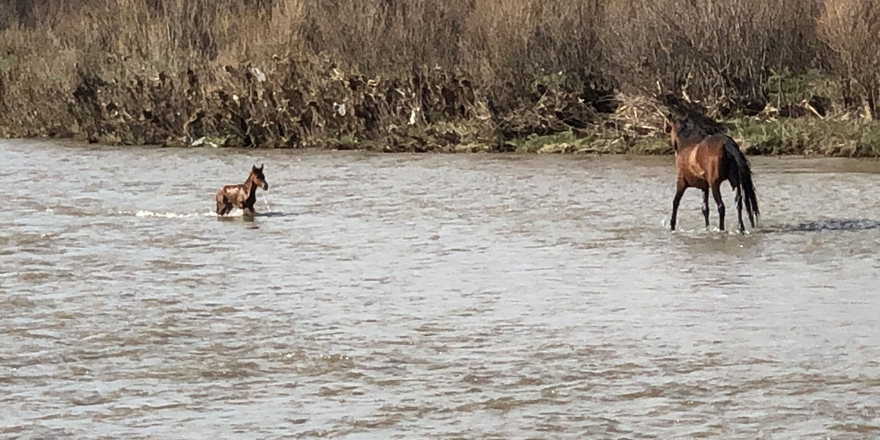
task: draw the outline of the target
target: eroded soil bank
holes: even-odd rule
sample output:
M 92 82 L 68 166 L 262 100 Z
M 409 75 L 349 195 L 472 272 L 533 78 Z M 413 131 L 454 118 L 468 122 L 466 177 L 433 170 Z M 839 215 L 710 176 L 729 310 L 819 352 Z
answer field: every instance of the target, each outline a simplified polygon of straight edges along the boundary
M 74 138 L 105 144 L 229 147 L 357 149 L 390 152 L 504 152 L 669 154 L 670 148 L 662 126 L 665 112 L 689 115 L 711 130 L 725 130 L 740 142 L 748 154 L 796 154 L 857 157 L 877 156 L 880 151 L 880 130 L 872 123 L 849 114 L 829 116 L 818 113 L 815 106 L 805 102 L 800 114 L 781 116 L 765 109 L 752 116 L 740 116 L 718 123 L 704 116 L 706 109 L 672 96 L 646 97 L 616 93 L 596 79 L 586 78 L 578 93 L 566 92 L 549 81 L 535 84 L 533 95 L 521 97 L 520 106 L 497 105 L 488 93 L 460 74 L 439 69 L 414 69 L 411 76 L 390 79 L 347 73 L 331 62 L 305 63 L 277 59 L 270 66 L 228 65 L 218 72 L 188 70 L 172 75 L 161 71 L 154 76 L 133 71 L 124 60 L 108 56 L 99 72 L 77 71 L 79 81 L 68 90 L 59 87 L 37 97 L 0 84 L 3 91 L 1 136 L 8 137 L 49 137 Z

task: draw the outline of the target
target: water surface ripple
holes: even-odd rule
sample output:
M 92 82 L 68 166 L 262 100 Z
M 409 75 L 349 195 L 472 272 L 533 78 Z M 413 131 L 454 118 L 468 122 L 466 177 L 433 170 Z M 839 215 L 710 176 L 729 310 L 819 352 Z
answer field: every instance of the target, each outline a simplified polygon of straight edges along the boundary
M 674 180 L 670 158 L 485 155 L 393 155 L 91 147 L 32 141 L 0 141 L 0 198 L 6 201 L 0 215 L 0 436 L 6 438 L 396 438 L 859 439 L 880 437 L 880 309 L 877 250 L 880 243 L 880 163 L 873 161 L 753 158 L 763 217 L 762 227 L 745 236 L 703 229 L 698 192 L 685 194 L 676 234 L 667 230 Z M 222 184 L 242 182 L 251 164 L 263 163 L 271 191 L 258 193 L 257 216 L 251 223 L 236 217 L 221 221 L 211 214 L 214 193 Z M 729 224 L 733 224 L 732 193 L 725 188 Z

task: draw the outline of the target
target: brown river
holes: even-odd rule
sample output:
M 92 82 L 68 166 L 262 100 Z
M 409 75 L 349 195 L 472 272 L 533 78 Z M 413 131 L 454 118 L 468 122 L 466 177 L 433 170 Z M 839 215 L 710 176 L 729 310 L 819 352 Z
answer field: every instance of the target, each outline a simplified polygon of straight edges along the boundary
M 680 207 L 678 232 L 667 230 L 675 179 L 670 157 L 584 157 L 521 155 L 381 155 L 365 153 L 99 147 L 47 142 L 0 141 L 0 438 L 217 439 L 296 438 L 399 439 L 859 439 L 880 437 L 880 161 L 842 159 L 752 158 L 763 220 L 746 235 L 703 228 L 699 190 L 688 190 Z M 213 213 L 215 192 L 221 185 L 243 182 L 252 164 L 262 164 L 270 189 L 258 192 L 257 216 L 246 222 L 239 209 L 222 222 Z M 733 193 L 724 185 L 728 226 L 734 226 Z

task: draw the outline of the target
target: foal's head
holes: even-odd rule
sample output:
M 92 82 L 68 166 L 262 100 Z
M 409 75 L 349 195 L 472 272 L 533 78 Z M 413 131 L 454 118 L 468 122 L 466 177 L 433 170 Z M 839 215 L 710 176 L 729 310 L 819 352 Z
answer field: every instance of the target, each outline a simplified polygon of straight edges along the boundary
M 268 190 L 269 186 L 267 182 L 263 173 L 263 164 L 258 168 L 254 165 L 248 178 L 248 180 L 252 182 L 264 190 Z

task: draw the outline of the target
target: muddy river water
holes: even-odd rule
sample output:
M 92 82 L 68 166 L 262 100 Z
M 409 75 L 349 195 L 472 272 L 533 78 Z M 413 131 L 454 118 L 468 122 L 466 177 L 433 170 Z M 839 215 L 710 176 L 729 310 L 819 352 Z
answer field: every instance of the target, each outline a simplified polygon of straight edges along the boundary
M 667 230 L 675 179 L 670 157 L 580 157 L 524 155 L 383 155 L 356 153 L 98 147 L 47 142 L 0 141 L 0 438 L 64 438 L 247 439 L 264 438 L 427 439 L 623 438 L 632 439 L 856 439 L 880 437 L 880 161 L 838 159 L 752 158 L 762 215 L 761 225 L 745 235 L 703 229 L 698 191 L 686 192 L 679 214 L 679 232 Z M 257 217 L 246 222 L 237 210 L 225 221 L 212 214 L 214 192 L 223 184 L 243 182 L 251 165 L 263 163 L 270 189 L 258 192 Z M 725 186 L 729 225 L 733 225 L 733 193 Z

